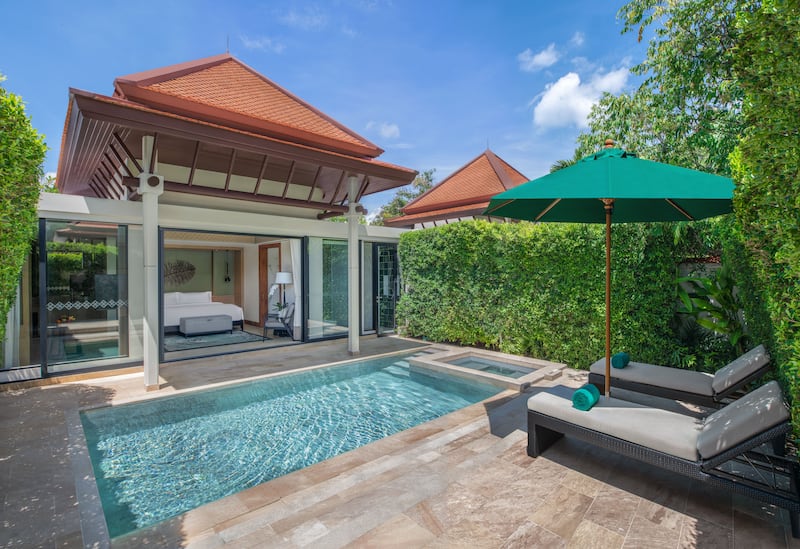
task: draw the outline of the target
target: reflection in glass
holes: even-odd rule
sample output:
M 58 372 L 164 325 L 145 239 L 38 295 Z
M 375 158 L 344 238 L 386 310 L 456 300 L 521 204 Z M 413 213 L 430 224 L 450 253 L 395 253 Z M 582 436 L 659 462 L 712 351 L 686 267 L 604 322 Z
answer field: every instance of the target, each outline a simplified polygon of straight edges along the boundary
M 46 310 L 40 313 L 46 315 L 47 343 L 46 347 L 48 370 L 53 371 L 52 365 L 128 355 L 127 248 L 127 232 L 125 226 L 91 222 L 64 222 L 47 220 L 46 225 Z

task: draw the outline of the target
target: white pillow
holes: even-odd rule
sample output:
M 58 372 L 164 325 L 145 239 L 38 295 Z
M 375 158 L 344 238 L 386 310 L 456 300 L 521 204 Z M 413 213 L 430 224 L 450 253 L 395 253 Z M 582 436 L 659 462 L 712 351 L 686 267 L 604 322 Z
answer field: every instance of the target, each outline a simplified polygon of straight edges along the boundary
M 164 306 L 174 306 L 179 304 L 179 292 L 169 292 L 164 294 Z
M 179 304 L 197 304 L 210 303 L 212 300 L 212 294 L 210 290 L 205 292 L 183 292 L 179 293 Z

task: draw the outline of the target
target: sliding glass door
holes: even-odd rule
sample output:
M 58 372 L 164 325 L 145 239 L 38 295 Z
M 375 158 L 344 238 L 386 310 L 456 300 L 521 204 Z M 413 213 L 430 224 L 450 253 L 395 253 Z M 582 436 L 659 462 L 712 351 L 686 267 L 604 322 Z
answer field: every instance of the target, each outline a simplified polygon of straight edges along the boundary
M 346 335 L 348 327 L 348 281 L 347 262 L 348 254 L 347 241 L 313 237 L 308 239 L 308 307 L 307 332 L 309 340 Z

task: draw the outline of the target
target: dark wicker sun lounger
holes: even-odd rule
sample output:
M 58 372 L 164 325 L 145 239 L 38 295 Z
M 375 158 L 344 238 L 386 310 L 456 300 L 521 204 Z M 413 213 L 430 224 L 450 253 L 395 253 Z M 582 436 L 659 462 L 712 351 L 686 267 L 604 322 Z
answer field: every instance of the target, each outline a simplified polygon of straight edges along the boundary
M 774 439 L 785 436 L 791 429 L 789 414 L 778 384 L 773 381 L 718 410 L 703 420 L 612 398 L 602 398 L 588 413 L 574 409 L 570 397 L 545 392 L 534 395 L 528 400 L 528 455 L 537 457 L 562 436 L 567 435 L 711 485 L 745 495 L 762 502 L 787 509 L 790 516 L 793 537 L 800 538 L 800 468 L 794 459 L 773 455 L 765 449 Z
M 769 369 L 770 356 L 763 345 L 759 345 L 719 370 L 713 375 L 695 371 L 636 362 L 630 362 L 625 368 L 611 368 L 611 388 L 623 389 L 670 399 L 693 403 L 710 407 L 718 407 L 736 398 L 741 390 L 748 384 L 762 377 Z M 601 359 L 590 366 L 589 382 L 603 391 L 605 380 L 605 359 Z

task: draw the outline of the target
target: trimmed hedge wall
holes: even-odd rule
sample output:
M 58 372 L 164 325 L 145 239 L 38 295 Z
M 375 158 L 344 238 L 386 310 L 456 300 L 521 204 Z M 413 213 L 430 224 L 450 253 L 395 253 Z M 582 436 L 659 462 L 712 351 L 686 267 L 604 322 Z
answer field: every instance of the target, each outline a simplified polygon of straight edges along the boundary
M 402 234 L 398 250 L 405 290 L 398 305 L 398 324 L 407 335 L 438 341 L 486 347 L 565 363 L 574 368 L 586 368 L 604 354 L 604 227 L 595 225 L 543 224 L 498 224 L 481 221 L 469 221 Z M 676 245 L 671 224 L 618 224 L 612 230 L 612 352 L 626 350 L 639 362 L 670 363 L 677 345 L 672 324 L 676 300 L 675 282 L 677 262 L 691 254 L 688 244 Z

